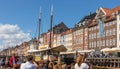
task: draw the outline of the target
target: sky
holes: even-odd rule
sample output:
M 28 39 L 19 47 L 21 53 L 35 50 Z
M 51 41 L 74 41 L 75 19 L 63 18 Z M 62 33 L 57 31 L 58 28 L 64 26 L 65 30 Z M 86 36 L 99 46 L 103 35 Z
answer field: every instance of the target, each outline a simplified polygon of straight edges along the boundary
M 23 41 L 27 41 L 31 39 L 32 38 L 37 36 L 37 26 L 40 9 L 41 6 L 42 10 L 42 16 L 41 33 L 47 32 L 50 27 L 50 16 L 51 10 L 50 12 L 51 6 L 52 4 L 53 6 L 53 26 L 59 24 L 60 22 L 64 22 L 67 26 L 67 27 L 71 28 L 75 26 L 74 25 L 80 21 L 83 17 L 87 15 L 91 12 L 92 13 L 96 12 L 97 9 L 101 7 L 109 8 L 113 8 L 120 5 L 120 0 L 0 0 L 0 49 L 17 45 L 21 44 Z

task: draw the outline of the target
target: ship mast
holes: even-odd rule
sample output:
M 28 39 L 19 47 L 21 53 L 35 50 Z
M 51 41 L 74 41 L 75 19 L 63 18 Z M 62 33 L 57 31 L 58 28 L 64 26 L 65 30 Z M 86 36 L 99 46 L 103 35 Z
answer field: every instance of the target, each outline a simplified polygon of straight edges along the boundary
M 40 11 L 38 24 L 38 37 L 37 37 L 39 41 L 40 34 L 40 30 L 42 18 L 42 11 L 40 6 Z

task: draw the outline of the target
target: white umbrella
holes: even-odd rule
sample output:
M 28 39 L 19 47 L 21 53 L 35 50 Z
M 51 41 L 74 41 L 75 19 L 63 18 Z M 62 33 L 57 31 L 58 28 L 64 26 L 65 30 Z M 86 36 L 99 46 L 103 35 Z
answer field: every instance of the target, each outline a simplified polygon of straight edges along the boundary
M 107 52 L 111 50 L 110 48 L 104 48 L 99 51 L 103 52 Z
M 109 51 L 112 52 L 120 52 L 120 48 L 118 47 L 114 47 L 116 48 L 113 48 Z

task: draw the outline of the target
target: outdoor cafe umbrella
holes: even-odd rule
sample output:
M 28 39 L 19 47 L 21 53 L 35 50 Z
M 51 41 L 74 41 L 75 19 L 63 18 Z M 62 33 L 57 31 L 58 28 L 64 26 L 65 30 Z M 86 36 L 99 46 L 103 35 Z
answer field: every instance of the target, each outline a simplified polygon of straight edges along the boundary
M 110 48 L 104 48 L 99 51 L 103 52 L 107 52 L 111 50 Z
M 111 49 L 110 48 L 109 52 L 120 52 L 120 48 L 119 47 L 115 47 Z

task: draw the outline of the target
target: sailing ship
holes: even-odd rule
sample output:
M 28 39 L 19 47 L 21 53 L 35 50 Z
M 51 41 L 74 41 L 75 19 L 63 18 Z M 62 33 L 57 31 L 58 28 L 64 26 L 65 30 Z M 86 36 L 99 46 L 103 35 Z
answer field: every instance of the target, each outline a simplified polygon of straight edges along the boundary
M 69 30 L 68 29 L 64 24 L 62 21 L 60 24 L 54 26 L 53 28 L 52 24 L 53 26 L 53 6 L 51 6 L 51 10 L 50 21 L 50 29 L 47 33 L 39 34 L 41 33 L 40 30 L 41 25 L 42 21 L 42 16 L 41 7 L 40 9 L 40 13 L 38 23 L 38 34 L 37 39 L 34 39 L 32 44 L 31 42 L 32 47 L 31 45 L 32 48 L 27 52 L 30 54 L 32 54 L 36 56 L 43 57 L 44 55 L 57 54 L 55 53 L 59 54 L 57 53 L 68 50 L 62 45 L 56 45 L 58 44 L 54 45 L 53 40 L 54 42 L 54 34 L 57 33 L 61 33 L 63 31 Z M 61 28 L 64 27 L 66 28 Z M 45 41 L 46 43 L 43 42 Z M 45 40 L 43 40 L 44 38 Z M 58 31 L 59 30 L 61 31 Z

